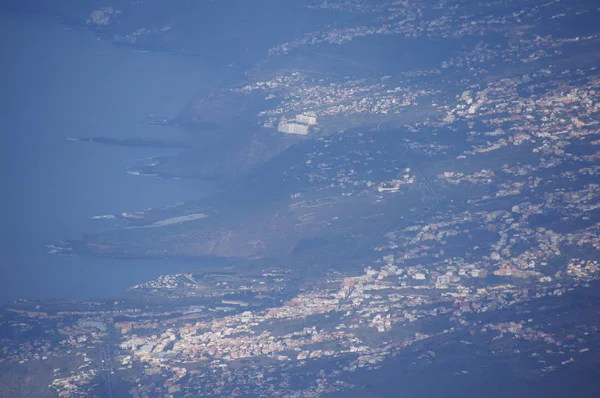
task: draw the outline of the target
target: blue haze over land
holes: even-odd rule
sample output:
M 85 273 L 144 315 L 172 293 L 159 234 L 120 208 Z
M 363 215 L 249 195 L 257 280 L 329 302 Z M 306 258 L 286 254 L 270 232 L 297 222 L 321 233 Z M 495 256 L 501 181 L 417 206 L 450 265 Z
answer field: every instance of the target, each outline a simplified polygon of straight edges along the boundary
M 165 54 L 136 52 L 129 48 L 118 48 L 105 41 L 97 40 L 90 31 L 73 31 L 47 19 L 0 15 L 2 49 L 0 98 L 1 160 L 0 182 L 2 187 L 1 212 L 0 302 L 21 298 L 93 298 L 119 295 L 126 287 L 178 268 L 172 261 L 138 261 L 49 255 L 45 246 L 65 238 L 78 239 L 83 234 L 110 228 L 110 220 L 90 220 L 89 216 L 137 211 L 203 196 L 214 189 L 210 184 L 191 180 L 170 180 L 127 175 L 126 168 L 149 157 L 173 154 L 175 150 L 140 149 L 92 145 L 68 141 L 66 137 L 171 138 L 181 133 L 173 129 L 143 126 L 149 114 L 171 117 L 177 114 L 203 85 L 215 77 L 216 70 L 210 71 L 199 58 L 169 56 Z
M 516 2 L 353 0 L 244 2 L 240 0 L 113 2 L 112 6 L 73 1 L 5 0 L 21 11 L 45 16 L 0 15 L 0 161 L 0 397 L 90 396 L 107 397 L 209 396 L 430 397 L 600 397 L 600 185 L 600 71 L 600 24 L 600 8 L 593 2 Z M 150 212 L 131 229 L 124 218 L 95 220 L 90 217 L 141 211 L 187 201 L 174 210 Z M 278 123 L 304 120 L 305 135 L 283 134 Z M 241 260 L 224 272 L 175 273 L 205 269 L 233 257 Z M 46 246 L 62 242 L 81 256 L 51 255 Z M 176 119 L 184 127 L 147 125 L 151 116 Z M 22 298 L 75 300 L 71 303 L 47 301 L 5 303 Z M 126 288 L 139 283 L 133 300 L 119 300 Z M 131 169 L 180 179 L 128 175 Z M 187 175 L 219 180 L 220 196 L 214 184 Z M 192 259 L 161 259 L 167 253 Z M 171 157 L 154 167 L 151 158 Z M 89 306 L 84 299 L 106 299 Z M 317 119 L 301 118 L 314 110 Z

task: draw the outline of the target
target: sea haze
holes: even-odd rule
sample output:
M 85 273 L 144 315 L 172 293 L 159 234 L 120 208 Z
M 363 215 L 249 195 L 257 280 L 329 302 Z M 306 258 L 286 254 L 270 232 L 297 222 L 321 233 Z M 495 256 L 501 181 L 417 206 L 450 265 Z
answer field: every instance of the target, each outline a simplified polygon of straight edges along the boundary
M 49 255 L 45 246 L 67 238 L 76 239 L 87 233 L 111 228 L 111 220 L 91 220 L 90 216 L 136 211 L 200 197 L 215 190 L 209 183 L 195 180 L 172 180 L 127 175 L 127 167 L 144 162 L 147 158 L 174 154 L 179 150 L 104 146 L 70 141 L 66 137 L 98 137 L 164 139 L 184 139 L 181 132 L 169 128 L 144 126 L 149 114 L 174 117 L 201 88 L 218 77 L 222 69 L 205 66 L 205 60 L 191 57 L 177 57 L 164 54 L 137 52 L 129 48 L 119 48 L 96 38 L 88 31 L 76 31 L 53 22 L 32 17 L 0 15 L 0 25 L 3 55 L 0 64 L 1 153 L 2 167 L 0 173 L 2 214 L 0 268 L 0 302 L 21 298 L 67 298 L 76 299 L 118 296 L 127 287 L 166 272 L 191 266 L 167 260 L 145 261 L 91 258 Z

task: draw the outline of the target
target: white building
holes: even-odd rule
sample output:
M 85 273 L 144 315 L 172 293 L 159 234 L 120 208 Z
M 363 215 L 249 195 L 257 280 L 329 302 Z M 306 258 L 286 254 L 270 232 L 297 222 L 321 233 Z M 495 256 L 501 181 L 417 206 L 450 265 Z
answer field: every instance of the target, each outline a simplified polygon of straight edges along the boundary
M 297 134 L 304 135 L 308 134 L 309 129 L 308 125 L 304 124 L 297 123 L 284 121 L 281 121 L 278 125 L 278 131 L 281 132 L 291 134 Z
M 310 125 L 316 125 L 317 123 L 317 118 L 315 113 L 313 112 L 309 112 L 299 115 L 297 115 L 295 119 L 297 123 L 300 123 Z

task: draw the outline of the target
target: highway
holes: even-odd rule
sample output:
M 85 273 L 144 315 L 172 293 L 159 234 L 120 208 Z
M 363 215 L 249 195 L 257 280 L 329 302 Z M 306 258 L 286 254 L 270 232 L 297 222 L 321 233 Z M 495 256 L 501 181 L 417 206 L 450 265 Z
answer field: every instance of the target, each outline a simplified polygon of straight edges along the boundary
M 100 346 L 100 354 L 101 366 L 100 371 L 102 375 L 107 393 L 107 398 L 114 398 L 113 389 L 114 368 L 113 365 L 108 344 L 103 342 Z

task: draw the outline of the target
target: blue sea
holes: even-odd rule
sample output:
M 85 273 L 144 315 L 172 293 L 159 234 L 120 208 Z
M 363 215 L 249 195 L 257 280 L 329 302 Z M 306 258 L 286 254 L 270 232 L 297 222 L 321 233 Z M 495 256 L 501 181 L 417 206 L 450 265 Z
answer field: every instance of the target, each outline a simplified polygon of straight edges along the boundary
M 118 47 L 97 38 L 88 30 L 70 28 L 51 20 L 19 15 L 0 15 L 0 35 L 2 55 L 0 59 L 0 135 L 1 139 L 0 200 L 0 303 L 21 298 L 43 299 L 48 298 L 82 299 L 116 297 L 128 287 L 166 273 L 203 266 L 203 260 L 193 264 L 167 260 L 125 260 L 51 255 L 45 246 L 63 240 L 80 238 L 82 234 L 115 228 L 111 220 L 91 220 L 91 216 L 139 211 L 197 198 L 215 191 L 207 181 L 174 180 L 127 175 L 127 167 L 146 162 L 152 157 L 174 154 L 175 150 L 140 149 L 103 146 L 70 141 L 67 137 L 90 137 L 99 136 L 125 138 L 182 139 L 184 133 L 175 129 L 144 125 L 151 113 L 161 117 L 173 117 L 196 95 L 223 72 L 200 59 L 137 51 L 131 48 Z

